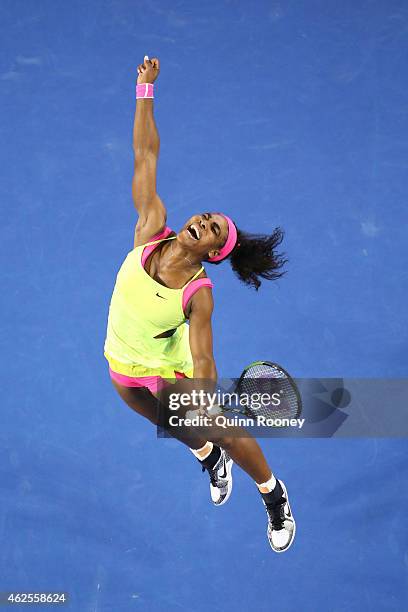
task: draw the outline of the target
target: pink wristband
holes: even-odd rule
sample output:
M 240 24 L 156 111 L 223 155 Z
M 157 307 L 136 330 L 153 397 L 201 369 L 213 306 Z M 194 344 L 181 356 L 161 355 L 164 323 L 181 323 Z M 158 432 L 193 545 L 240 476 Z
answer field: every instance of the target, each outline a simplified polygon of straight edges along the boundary
M 149 83 L 145 83 L 143 84 L 137 84 L 136 87 L 136 99 L 140 99 L 145 98 L 153 99 L 154 97 L 153 93 L 154 85 Z

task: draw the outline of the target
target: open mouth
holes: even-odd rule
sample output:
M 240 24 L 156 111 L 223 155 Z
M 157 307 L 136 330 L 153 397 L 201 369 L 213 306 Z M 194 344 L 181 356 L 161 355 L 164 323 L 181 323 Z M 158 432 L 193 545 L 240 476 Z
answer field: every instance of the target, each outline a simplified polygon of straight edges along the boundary
M 187 228 L 187 231 L 192 239 L 197 240 L 201 239 L 200 238 L 200 233 L 198 229 L 194 223 Z

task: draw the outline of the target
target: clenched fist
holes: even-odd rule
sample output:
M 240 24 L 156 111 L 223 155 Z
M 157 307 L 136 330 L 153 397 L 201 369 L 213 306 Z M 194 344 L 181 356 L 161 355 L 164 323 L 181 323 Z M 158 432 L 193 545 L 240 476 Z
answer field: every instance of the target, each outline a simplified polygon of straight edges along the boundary
M 137 67 L 138 73 L 137 84 L 150 83 L 154 83 L 159 75 L 160 67 L 158 58 L 153 58 L 150 60 L 147 55 L 144 58 L 144 62 Z

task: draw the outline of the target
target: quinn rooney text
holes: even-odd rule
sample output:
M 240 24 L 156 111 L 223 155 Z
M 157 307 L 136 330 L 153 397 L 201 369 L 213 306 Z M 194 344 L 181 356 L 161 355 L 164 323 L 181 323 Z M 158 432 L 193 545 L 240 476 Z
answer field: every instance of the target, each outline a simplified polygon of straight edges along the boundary
M 277 427 L 295 427 L 301 430 L 305 422 L 305 418 L 275 418 L 259 415 L 254 418 L 250 417 L 235 418 L 231 419 L 223 415 L 219 415 L 212 417 L 202 415 L 198 415 L 192 418 L 180 417 L 177 415 L 171 415 L 169 418 L 169 425 L 173 427 L 206 427 L 217 426 L 226 429 L 239 426 L 248 427 L 260 426 Z

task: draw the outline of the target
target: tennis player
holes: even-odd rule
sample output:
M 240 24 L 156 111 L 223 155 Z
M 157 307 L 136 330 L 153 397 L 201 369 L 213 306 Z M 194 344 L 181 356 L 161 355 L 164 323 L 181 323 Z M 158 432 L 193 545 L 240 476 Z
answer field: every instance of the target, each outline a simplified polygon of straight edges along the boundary
M 157 395 L 166 383 L 166 379 L 190 378 L 217 381 L 217 372 L 214 360 L 211 320 L 213 308 L 212 285 L 201 263 L 217 264 L 228 259 L 236 275 L 244 283 L 258 290 L 262 279 L 273 280 L 280 277 L 285 260 L 275 251 L 284 236 L 278 227 L 271 235 L 252 235 L 239 230 L 228 216 L 219 212 L 206 212 L 193 215 L 177 234 L 167 226 L 165 206 L 156 191 L 156 174 L 159 151 L 159 137 L 153 114 L 154 83 L 159 75 L 159 60 L 146 57 L 138 67 L 133 142 L 135 160 L 132 193 L 138 216 L 134 237 L 134 249 L 129 252 L 118 273 L 110 305 L 104 353 L 108 361 L 112 383 L 126 404 L 153 423 L 157 424 Z M 295 536 L 295 522 L 291 512 L 287 491 L 283 482 L 275 478 L 256 440 L 249 437 L 202 438 L 196 432 L 173 428 L 171 434 L 187 445 L 209 475 L 211 500 L 219 507 L 228 500 L 232 489 L 232 466 L 234 461 L 255 481 L 267 512 L 267 534 L 270 545 L 275 552 L 287 551 Z

